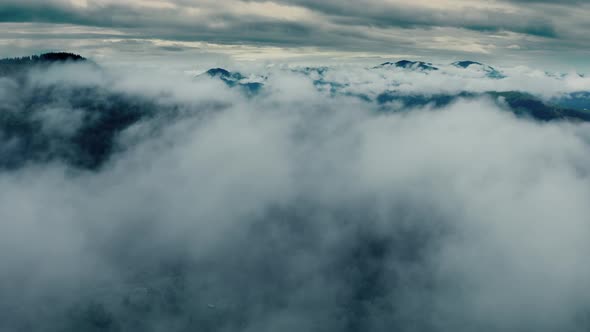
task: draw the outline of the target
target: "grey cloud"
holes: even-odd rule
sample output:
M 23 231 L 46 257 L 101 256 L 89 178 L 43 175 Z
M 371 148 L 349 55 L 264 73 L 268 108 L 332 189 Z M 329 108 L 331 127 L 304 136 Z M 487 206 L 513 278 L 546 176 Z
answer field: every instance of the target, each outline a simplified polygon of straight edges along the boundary
M 541 16 L 531 17 L 526 13 L 513 14 L 495 10 L 472 8 L 457 10 L 450 8 L 443 10 L 398 4 L 389 4 L 379 1 L 371 1 L 348 3 L 344 3 L 340 1 L 328 1 L 318 2 L 302 0 L 284 1 L 286 3 L 300 5 L 336 17 L 336 22 L 363 25 L 375 25 L 387 27 L 402 27 L 409 28 L 418 26 L 433 27 L 454 27 L 485 31 L 499 31 L 504 30 L 546 37 L 556 37 L 556 31 L 551 21 Z
M 404 52 L 412 54 L 425 54 L 424 49 L 434 45 L 432 38 L 468 35 L 472 38 L 496 47 L 493 52 L 498 55 L 540 50 L 555 50 L 577 48 L 587 49 L 588 42 L 574 31 L 585 23 L 577 19 L 568 21 L 567 16 L 575 9 L 565 5 L 551 5 L 555 10 L 544 10 L 545 2 L 510 2 L 517 10 L 512 12 L 501 9 L 479 8 L 476 1 L 472 6 L 459 9 L 451 7 L 442 9 L 426 6 L 394 4 L 378 1 L 353 2 L 331 1 L 315 2 L 302 0 L 278 1 L 274 3 L 308 9 L 315 16 L 309 16 L 307 20 L 286 20 L 276 15 L 245 13 L 232 10 L 232 6 L 241 3 L 264 3 L 257 1 L 239 2 L 227 0 L 223 2 L 203 2 L 169 1 L 175 6 L 168 8 L 152 8 L 138 3 L 101 5 L 97 2 L 89 1 L 88 7 L 76 7 L 67 2 L 59 1 L 45 2 L 4 0 L 0 10 L 0 22 L 44 22 L 119 29 L 122 33 L 121 38 L 165 39 L 181 41 L 204 41 L 226 44 L 245 44 L 293 47 L 314 47 L 335 50 L 378 52 Z M 187 14 L 188 9 L 204 10 L 206 14 L 197 18 Z M 431 38 L 413 40 L 412 36 L 426 36 Z M 509 37 L 499 38 L 505 32 L 516 34 Z M 519 44 L 518 52 L 507 47 Z M 457 55 L 461 51 L 449 50 Z

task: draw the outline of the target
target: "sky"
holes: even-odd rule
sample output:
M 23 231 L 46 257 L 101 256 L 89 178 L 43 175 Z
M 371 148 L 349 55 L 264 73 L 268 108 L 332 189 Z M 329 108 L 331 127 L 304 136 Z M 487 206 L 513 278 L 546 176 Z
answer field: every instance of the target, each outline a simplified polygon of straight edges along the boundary
M 384 59 L 391 60 L 406 58 L 439 62 L 469 59 L 501 66 L 524 65 L 564 71 L 587 71 L 590 67 L 586 61 L 590 53 L 590 38 L 587 34 L 590 3 L 580 0 L 550 1 L 546 0 L 416 0 L 411 2 L 398 0 L 277 0 L 271 1 L 237 0 L 0 0 L 0 57 L 19 56 L 48 51 L 64 50 L 77 52 L 101 62 L 122 64 L 145 63 L 156 64 L 170 59 L 188 65 L 221 65 L 238 62 L 340 63 L 345 62 L 378 63 Z

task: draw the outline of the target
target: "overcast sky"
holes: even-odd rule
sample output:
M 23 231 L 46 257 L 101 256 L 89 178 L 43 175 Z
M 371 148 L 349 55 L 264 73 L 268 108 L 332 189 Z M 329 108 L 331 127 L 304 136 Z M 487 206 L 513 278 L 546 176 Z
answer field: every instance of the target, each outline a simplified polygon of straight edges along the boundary
M 590 67 L 586 62 L 590 53 L 590 38 L 587 33 L 589 27 L 590 3 L 583 0 L 452 0 L 277 0 L 271 1 L 243 0 L 0 0 L 0 56 L 14 56 L 53 50 L 75 51 L 105 62 L 117 62 L 171 58 L 210 64 L 251 60 L 279 62 L 378 62 L 384 59 L 414 58 L 441 62 L 468 58 L 500 65 L 522 65 L 542 66 L 563 70 L 586 70 Z

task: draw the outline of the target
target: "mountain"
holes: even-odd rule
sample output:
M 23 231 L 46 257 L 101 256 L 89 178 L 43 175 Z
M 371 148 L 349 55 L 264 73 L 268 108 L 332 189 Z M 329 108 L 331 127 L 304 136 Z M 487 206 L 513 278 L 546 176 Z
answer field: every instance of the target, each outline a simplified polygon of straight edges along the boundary
M 376 101 L 381 107 L 382 111 L 397 111 L 398 105 L 393 110 L 389 105 L 394 102 L 401 103 L 405 109 L 430 106 L 434 109 L 438 109 L 446 106 L 460 99 L 474 99 L 484 97 L 489 97 L 498 104 L 498 106 L 510 111 L 516 115 L 522 117 L 526 117 L 542 121 L 568 120 L 581 121 L 590 121 L 590 111 L 568 107 L 564 104 L 560 104 L 558 100 L 545 101 L 531 94 L 518 91 L 506 91 L 502 92 L 490 91 L 482 93 L 464 92 L 456 94 L 436 94 L 432 95 L 422 94 L 410 94 L 393 91 L 389 91 L 381 94 L 377 97 Z
M 545 101 L 531 94 L 518 91 L 512 91 L 500 92 L 490 91 L 485 94 L 509 106 L 511 111 L 517 115 L 524 116 L 544 121 L 561 120 L 590 121 L 590 112 L 567 107 L 552 100 Z
M 585 91 L 576 92 L 567 94 L 562 96 L 551 99 L 551 102 L 558 105 L 562 107 L 573 109 L 580 111 L 590 111 L 590 92 Z
M 37 55 L 15 58 L 0 59 L 0 76 L 13 75 L 20 73 L 24 70 L 30 69 L 31 67 L 49 65 L 55 63 L 78 62 L 85 62 L 87 59 L 77 54 L 62 52 L 55 53 L 48 53 Z
M 240 72 L 233 73 L 226 70 L 222 68 L 212 68 L 207 71 L 206 74 L 211 77 L 215 78 L 219 78 L 225 82 L 234 84 L 243 79 L 244 79 L 244 76 L 239 73 Z
M 158 111 L 165 115 L 174 109 L 147 97 L 118 91 L 106 85 L 85 85 L 64 82 L 39 84 L 27 76 L 28 70 L 54 64 L 73 63 L 84 63 L 88 60 L 78 55 L 69 53 L 48 53 L 34 56 L 0 60 L 0 90 L 2 98 L 0 105 L 0 149 L 2 156 L 0 160 L 0 169 L 11 169 L 20 167 L 27 163 L 62 162 L 79 169 L 96 170 L 108 161 L 118 148 L 116 142 L 120 133 L 134 124 L 153 115 Z M 53 126 L 48 126 L 45 120 L 50 117 L 61 120 Z
M 402 60 L 394 63 L 390 62 L 386 62 L 374 68 L 383 68 L 392 67 L 412 70 L 423 71 L 436 71 L 440 69 L 434 66 L 430 63 L 419 61 Z
M 0 65 L 28 65 L 40 63 L 67 62 L 68 61 L 76 62 L 79 61 L 87 61 L 87 59 L 77 54 L 70 53 L 64 52 L 58 52 L 56 53 L 47 53 L 39 55 L 35 55 L 22 57 L 12 58 L 0 59 Z
M 495 79 L 500 79 L 505 77 L 501 72 L 492 67 L 488 65 L 473 61 L 458 61 L 451 64 L 456 68 L 467 69 L 471 69 L 481 71 L 485 73 L 487 77 Z
M 301 73 L 308 76 L 319 76 L 319 77 L 323 76 L 329 71 L 329 67 L 324 66 L 316 67 L 311 67 L 307 66 L 309 67 L 297 68 L 293 69 L 292 71 L 297 73 Z
M 259 82 L 248 82 L 245 76 L 238 72 L 231 72 L 225 69 L 221 68 L 213 68 L 202 74 L 208 76 L 211 78 L 216 78 L 221 80 L 228 86 L 233 88 L 237 87 L 241 89 L 250 96 L 258 94 L 263 88 L 264 84 Z

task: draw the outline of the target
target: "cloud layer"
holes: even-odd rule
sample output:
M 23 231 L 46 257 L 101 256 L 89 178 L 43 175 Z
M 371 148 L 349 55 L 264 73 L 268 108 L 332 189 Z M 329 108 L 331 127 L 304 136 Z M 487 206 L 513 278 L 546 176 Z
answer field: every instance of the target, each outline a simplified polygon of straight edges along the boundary
M 193 79 L 154 71 L 141 74 L 104 72 L 93 66 L 73 64 L 30 72 L 25 83 L 48 92 L 48 101 L 30 108 L 13 90 L 20 82 L 5 78 L 0 86 L 3 114 L 28 110 L 53 144 L 46 149 L 70 149 L 56 138 L 72 136 L 90 120 L 86 115 L 104 111 L 115 93 L 124 107 L 132 100 L 149 100 L 137 108 L 145 113 L 133 124 L 114 133 L 115 148 L 101 167 L 88 170 L 64 158 L 34 159 L 0 171 L 0 330 L 55 331 L 174 331 L 197 330 L 230 331 L 474 331 L 582 331 L 588 328 L 590 268 L 584 262 L 589 249 L 590 139 L 588 123 L 542 122 L 514 117 L 489 99 L 461 100 L 434 112 L 427 107 L 406 112 L 381 113 L 377 107 L 354 96 L 331 95 L 318 88 L 308 76 L 286 71 L 269 76 L 264 95 L 249 97 L 215 79 Z M 356 82 L 368 81 L 360 71 L 333 72 Z M 75 104 L 73 97 L 85 92 L 94 103 Z M 421 87 L 421 73 L 407 73 L 406 79 Z M 10 142 L 3 139 L 0 151 L 10 153 Z M 487 78 L 469 79 L 485 86 Z

